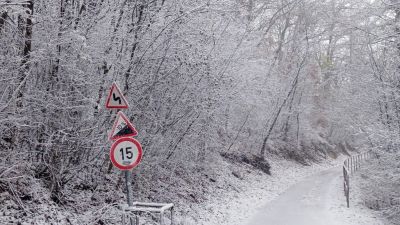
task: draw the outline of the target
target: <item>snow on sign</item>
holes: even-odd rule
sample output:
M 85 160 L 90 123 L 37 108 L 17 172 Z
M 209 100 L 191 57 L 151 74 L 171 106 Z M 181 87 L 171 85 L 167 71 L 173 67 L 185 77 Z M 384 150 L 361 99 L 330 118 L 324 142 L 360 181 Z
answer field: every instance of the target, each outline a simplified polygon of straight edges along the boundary
M 111 109 L 125 109 L 129 106 L 127 101 L 123 95 L 121 91 L 115 82 L 114 82 L 110 90 L 109 94 L 107 98 L 106 104 L 106 108 Z
M 128 119 L 122 112 L 118 112 L 117 117 L 115 121 L 111 132 L 109 136 L 109 140 L 115 141 L 116 140 L 123 137 L 133 137 L 138 135 L 138 133 L 137 131 Z
M 126 138 L 121 138 L 114 142 L 111 148 L 110 153 L 110 157 L 112 162 L 114 166 L 121 170 L 130 170 L 137 166 L 140 162 L 142 158 L 142 154 L 143 154 L 141 145 L 138 141 L 133 138 L 125 137 Z

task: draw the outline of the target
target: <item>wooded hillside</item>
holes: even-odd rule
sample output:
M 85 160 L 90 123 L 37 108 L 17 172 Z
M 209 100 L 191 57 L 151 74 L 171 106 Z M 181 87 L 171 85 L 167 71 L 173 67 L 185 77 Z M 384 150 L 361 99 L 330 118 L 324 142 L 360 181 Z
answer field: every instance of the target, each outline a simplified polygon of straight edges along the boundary
M 200 202 L 214 185 L 212 180 L 221 160 L 245 164 L 269 173 L 268 156 L 277 155 L 306 165 L 318 160 L 368 148 L 393 148 L 399 145 L 400 113 L 399 96 L 400 92 L 399 57 L 400 2 L 396 0 L 371 1 L 359 0 L 273 0 L 269 1 L 253 0 L 59 0 L 55 1 L 33 0 L 0 0 L 0 202 L 12 205 L 16 218 L 23 218 L 35 204 L 52 202 L 55 207 L 74 207 L 81 198 L 85 203 L 74 213 L 81 214 L 93 207 L 97 209 L 123 201 L 122 175 L 110 163 L 108 134 L 115 119 L 115 114 L 105 109 L 105 99 L 112 83 L 117 82 L 131 105 L 125 112 L 138 130 L 145 154 L 142 163 L 133 173 L 134 198 L 146 200 Z M 87 223 L 99 224 L 95 214 Z M 41 197 L 42 193 L 50 193 L 46 198 Z M 119 196 L 109 190 L 118 190 Z

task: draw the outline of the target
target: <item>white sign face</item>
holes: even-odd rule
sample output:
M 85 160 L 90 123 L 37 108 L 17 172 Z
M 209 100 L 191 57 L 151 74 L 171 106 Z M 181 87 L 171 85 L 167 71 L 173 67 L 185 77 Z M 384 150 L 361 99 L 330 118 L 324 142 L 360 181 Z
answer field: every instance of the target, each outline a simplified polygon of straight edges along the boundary
M 132 138 L 121 138 L 112 145 L 110 153 L 110 157 L 112 162 L 118 169 L 123 170 L 129 170 L 135 167 L 140 163 L 142 156 L 142 148 L 139 142 L 136 140 Z
M 114 158 L 119 165 L 128 166 L 135 162 L 138 157 L 138 148 L 132 142 L 126 141 L 124 141 L 120 143 L 119 144 L 114 152 Z
M 119 138 L 126 137 L 130 137 L 137 136 L 138 134 L 137 130 L 136 130 L 125 115 L 124 113 L 120 112 L 118 112 L 117 118 L 115 122 L 114 123 L 113 128 L 109 136 L 109 139 L 112 140 L 116 140 Z
M 118 87 L 116 83 L 113 83 L 113 84 L 110 90 L 109 94 L 107 98 L 106 104 L 106 108 L 111 109 L 124 109 L 128 108 L 128 103 L 121 91 Z

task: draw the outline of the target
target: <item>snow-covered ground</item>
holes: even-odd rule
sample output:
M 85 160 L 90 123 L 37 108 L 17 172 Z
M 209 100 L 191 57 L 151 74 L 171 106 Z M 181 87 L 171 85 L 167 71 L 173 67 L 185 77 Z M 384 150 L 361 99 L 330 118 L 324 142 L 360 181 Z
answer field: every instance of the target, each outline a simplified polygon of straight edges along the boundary
M 247 225 L 270 224 L 274 218 L 273 214 L 278 215 L 275 219 L 286 218 L 291 214 L 295 223 L 284 223 L 284 225 L 366 225 L 383 225 L 374 216 L 373 212 L 366 208 L 361 200 L 359 188 L 352 186 L 352 204 L 350 209 L 346 209 L 342 188 L 342 180 L 340 167 L 345 159 L 344 155 L 335 160 L 327 160 L 321 163 L 316 163 L 309 166 L 304 166 L 294 162 L 285 160 L 281 158 L 271 156 L 267 158 L 271 165 L 271 176 L 266 174 L 247 165 L 239 165 L 214 157 L 219 163 L 212 163 L 218 167 L 211 169 L 217 172 L 208 178 L 213 182 L 208 185 L 211 194 L 206 195 L 206 201 L 188 203 L 183 201 L 175 202 L 177 211 L 176 220 L 176 225 Z M 105 205 L 97 210 L 89 210 L 81 214 L 75 213 L 69 209 L 61 209 L 48 201 L 33 207 L 32 215 L 18 219 L 23 225 L 34 224 L 47 225 L 52 221 L 56 224 L 95 224 L 100 219 L 108 224 L 120 224 L 120 212 L 111 205 Z M 0 225 L 7 224 L 13 224 L 15 210 L 3 209 L 0 218 Z M 318 223 L 299 223 L 299 216 L 306 218 L 315 218 Z M 193 188 L 187 187 L 190 193 L 199 194 Z M 146 224 L 154 224 L 154 221 L 148 220 Z M 280 225 L 275 221 L 272 225 Z M 147 221 L 144 217 L 142 222 Z
M 195 221 L 186 220 L 180 223 L 185 224 L 224 225 L 226 224 L 243 225 L 255 225 L 268 224 L 279 225 L 279 218 L 288 218 L 290 214 L 294 219 L 280 224 L 285 225 L 300 224 L 309 225 L 326 225 L 330 224 L 335 225 L 349 224 L 356 225 L 382 225 L 372 214 L 371 215 L 369 210 L 359 205 L 346 209 L 342 188 L 342 180 L 340 167 L 345 157 L 341 157 L 335 160 L 329 160 L 323 163 L 315 164 L 311 166 L 303 166 L 296 163 L 277 159 L 270 160 L 272 167 L 272 176 L 264 175 L 260 173 L 249 173 L 239 183 L 237 191 L 225 193 L 217 190 L 207 203 L 203 205 L 197 210 L 199 218 Z M 306 219 L 301 223 L 299 223 L 301 218 L 314 218 L 316 223 L 308 223 Z
M 370 209 L 365 205 L 363 200 L 361 196 L 360 186 L 354 182 L 355 175 L 350 177 L 350 189 L 351 187 L 350 196 L 350 208 L 346 208 L 345 198 L 343 192 L 343 176 L 340 174 L 340 178 L 335 180 L 335 188 L 332 192 L 331 198 L 332 202 L 331 209 L 331 213 L 337 221 L 342 221 L 336 224 L 363 225 L 383 225 L 384 223 L 382 217 L 380 216 L 374 211 Z M 358 171 L 354 174 L 357 175 Z

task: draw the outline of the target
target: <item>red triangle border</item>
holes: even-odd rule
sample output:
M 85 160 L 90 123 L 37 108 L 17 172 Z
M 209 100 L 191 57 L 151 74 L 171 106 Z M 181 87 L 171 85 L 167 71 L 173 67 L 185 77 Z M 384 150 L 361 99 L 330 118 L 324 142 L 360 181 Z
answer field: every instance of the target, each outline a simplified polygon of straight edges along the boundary
M 122 93 L 118 86 L 114 81 L 109 91 L 108 97 L 107 98 L 105 107 L 108 109 L 127 109 L 129 106 L 128 102 L 125 97 Z M 111 95 L 112 95 L 114 89 L 116 89 L 118 93 L 119 93 L 123 100 L 123 102 L 127 105 L 121 106 L 110 106 L 109 104 L 111 99 Z
M 125 115 L 124 113 L 120 112 L 118 112 L 117 116 L 112 129 L 109 135 L 109 140 L 112 141 L 118 140 L 118 139 L 126 137 L 134 137 L 138 135 L 138 132 L 129 120 Z M 112 137 L 113 134 L 116 128 L 119 118 L 120 117 L 122 117 L 125 122 L 126 122 L 128 127 L 135 133 L 132 134 L 127 134 L 122 136 Z

